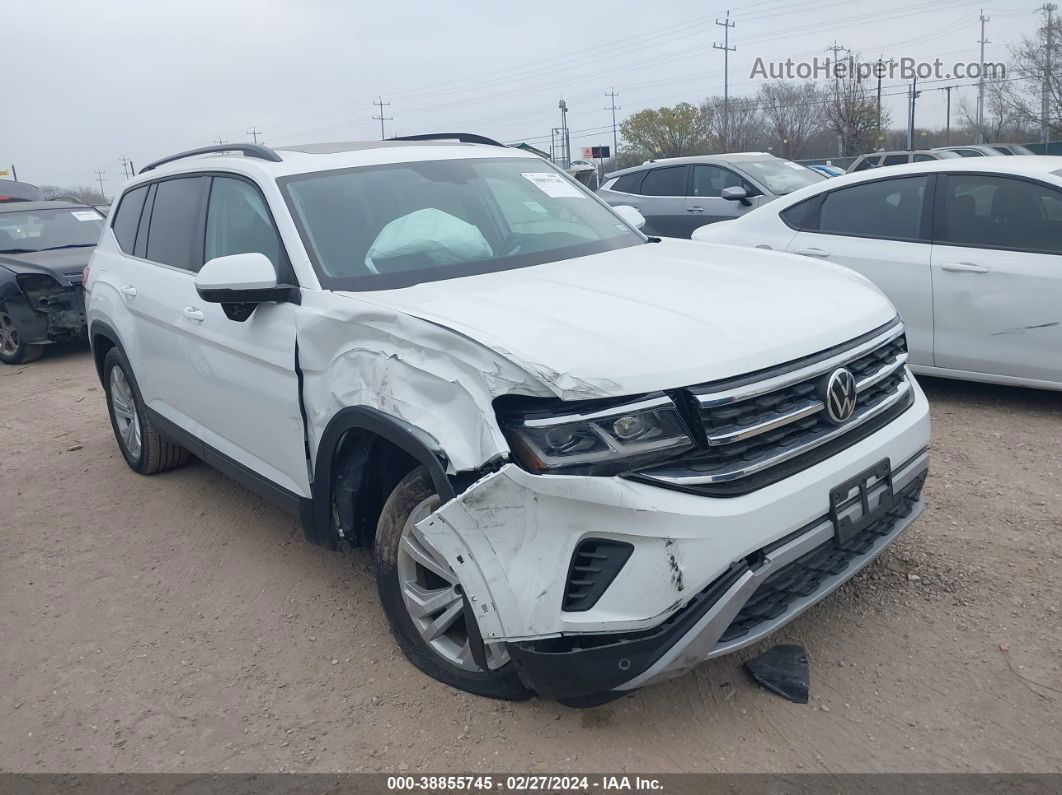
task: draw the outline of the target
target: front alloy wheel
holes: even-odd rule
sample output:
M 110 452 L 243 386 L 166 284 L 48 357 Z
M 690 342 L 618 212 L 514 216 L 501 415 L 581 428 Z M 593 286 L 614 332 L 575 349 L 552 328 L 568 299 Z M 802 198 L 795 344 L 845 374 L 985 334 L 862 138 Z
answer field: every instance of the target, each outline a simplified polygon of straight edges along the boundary
M 44 349 L 44 345 L 36 344 L 26 344 L 22 333 L 18 325 L 4 306 L 0 306 L 0 361 L 6 364 L 14 365 L 28 363 L 40 358 Z
M 458 577 L 443 557 L 415 526 L 436 510 L 441 502 L 429 473 L 422 465 L 408 474 L 394 487 L 383 506 L 374 543 L 376 577 L 379 594 L 393 634 L 406 657 L 419 669 L 445 684 L 486 697 L 521 701 L 531 695 L 521 682 L 503 644 L 483 642 Z

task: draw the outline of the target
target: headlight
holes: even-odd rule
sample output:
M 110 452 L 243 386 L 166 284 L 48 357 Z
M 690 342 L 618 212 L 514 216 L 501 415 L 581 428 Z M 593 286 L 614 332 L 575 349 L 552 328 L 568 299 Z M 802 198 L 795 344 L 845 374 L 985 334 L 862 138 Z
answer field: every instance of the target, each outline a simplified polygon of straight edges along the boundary
M 587 412 L 546 414 L 539 412 L 521 415 L 502 415 L 500 421 L 515 456 L 521 465 L 533 472 L 565 472 L 571 474 L 614 474 L 625 471 L 638 464 L 669 457 L 692 447 L 693 442 L 673 401 L 660 394 L 637 402 Z

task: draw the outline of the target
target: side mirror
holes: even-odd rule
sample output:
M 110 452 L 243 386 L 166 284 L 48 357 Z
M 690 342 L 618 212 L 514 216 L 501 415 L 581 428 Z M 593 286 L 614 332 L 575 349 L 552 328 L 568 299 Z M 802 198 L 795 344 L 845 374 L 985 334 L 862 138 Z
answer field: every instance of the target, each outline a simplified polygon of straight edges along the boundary
M 628 223 L 636 228 L 640 230 L 644 227 L 646 220 L 639 210 L 632 206 L 626 205 L 612 207 L 615 213 Z
M 220 303 L 230 319 L 241 321 L 246 320 L 259 303 L 274 302 L 299 302 L 299 290 L 289 285 L 278 284 L 274 267 L 264 254 L 254 252 L 218 257 L 207 261 L 196 275 L 195 284 L 197 292 L 202 300 L 212 303 Z
M 751 203 L 748 198 L 748 194 L 744 187 L 738 186 L 730 186 L 722 189 L 720 194 L 721 198 L 731 201 L 738 201 L 748 207 Z

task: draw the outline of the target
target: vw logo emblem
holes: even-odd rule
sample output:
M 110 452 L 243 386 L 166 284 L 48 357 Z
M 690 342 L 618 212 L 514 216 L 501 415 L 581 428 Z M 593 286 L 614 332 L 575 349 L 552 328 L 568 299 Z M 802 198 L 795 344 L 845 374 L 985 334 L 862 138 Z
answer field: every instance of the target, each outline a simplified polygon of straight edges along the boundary
M 854 412 L 856 406 L 857 390 L 855 378 L 848 369 L 841 367 L 833 371 L 826 382 L 824 400 L 828 417 L 834 423 L 839 425 L 850 419 Z

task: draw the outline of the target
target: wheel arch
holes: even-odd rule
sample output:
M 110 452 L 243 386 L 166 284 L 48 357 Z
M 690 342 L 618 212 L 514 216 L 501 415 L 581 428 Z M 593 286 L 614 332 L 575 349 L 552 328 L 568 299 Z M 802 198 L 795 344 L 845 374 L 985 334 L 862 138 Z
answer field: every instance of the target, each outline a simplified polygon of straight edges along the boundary
M 445 502 L 456 495 L 454 484 L 448 474 L 449 459 L 435 438 L 418 428 L 372 407 L 355 406 L 342 408 L 329 420 L 318 446 L 315 461 L 313 487 L 313 515 L 306 537 L 313 543 L 334 548 L 338 544 L 341 527 L 336 520 L 346 518 L 333 510 L 333 501 L 339 495 L 351 501 L 352 521 L 343 533 L 352 532 L 348 540 L 357 547 L 371 544 L 379 511 L 393 486 L 417 465 L 423 465 L 429 473 L 437 492 Z
M 103 365 L 107 354 L 111 348 L 118 348 L 128 361 L 128 355 L 117 333 L 110 325 L 103 321 L 96 320 L 90 324 L 88 336 L 91 350 L 97 374 L 102 385 L 103 379 Z

